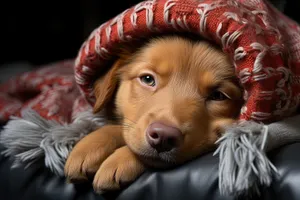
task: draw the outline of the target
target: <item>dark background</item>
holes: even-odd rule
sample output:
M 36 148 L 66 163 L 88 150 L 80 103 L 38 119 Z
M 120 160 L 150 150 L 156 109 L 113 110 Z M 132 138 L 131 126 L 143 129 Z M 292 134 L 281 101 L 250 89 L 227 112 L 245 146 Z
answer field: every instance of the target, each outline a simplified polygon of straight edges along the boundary
M 25 61 L 35 65 L 39 65 L 63 59 L 72 58 L 76 57 L 78 51 L 82 43 L 94 28 L 98 27 L 101 23 L 113 17 L 129 7 L 141 1 L 139 0 L 77 0 L 73 1 L 55 0 L 50 1 L 18 0 L 16 1 L 2 1 L 0 4 L 1 21 L 0 28 L 0 44 L 1 48 L 0 59 L 0 65 L 18 61 Z M 287 3 L 283 0 L 273 0 L 285 13 L 294 19 L 300 21 L 300 0 L 287 0 Z
M 75 57 L 81 45 L 88 36 L 92 30 L 129 7 L 141 1 L 139 0 L 76 0 L 72 1 L 60 0 L 53 0 L 49 1 L 45 0 L 22 0 L 10 1 L 1 1 L 0 6 L 1 19 L 0 30 L 0 44 L 1 48 L 0 65 L 16 61 L 27 61 L 33 64 L 38 65 L 58 60 Z

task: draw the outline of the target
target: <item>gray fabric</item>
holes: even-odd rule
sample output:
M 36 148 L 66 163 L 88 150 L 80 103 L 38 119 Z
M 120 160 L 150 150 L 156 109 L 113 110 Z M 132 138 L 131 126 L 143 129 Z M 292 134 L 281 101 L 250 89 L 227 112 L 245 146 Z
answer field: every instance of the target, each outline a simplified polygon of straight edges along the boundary
M 94 130 L 105 124 L 105 121 L 101 114 L 93 115 L 91 110 L 86 111 L 75 118 L 71 124 L 59 124 L 58 122 L 46 120 L 40 116 L 35 112 L 31 110 L 27 110 L 22 114 L 22 118 L 13 117 L 4 128 L 0 135 L 0 143 L 7 149 L 2 152 L 5 156 L 10 156 L 14 161 L 14 165 L 11 167 L 15 167 L 25 164 L 27 168 L 34 163 L 38 162 L 44 159 L 45 164 L 51 171 L 60 176 L 64 176 L 64 165 L 67 158 L 74 145 L 82 138 Z
M 267 153 L 269 151 L 287 144 L 296 142 L 300 141 L 300 115 L 295 115 L 295 116 L 287 118 L 281 121 L 268 125 L 269 133 L 268 141 L 266 145 L 266 149 Z
M 216 142 L 219 146 L 213 155 L 219 154 L 219 188 L 222 195 L 229 195 L 236 196 L 254 194 L 253 192 L 259 194 L 259 186 L 270 186 L 273 177 L 278 175 L 277 170 L 273 164 L 269 160 L 266 154 L 269 151 L 292 142 L 300 141 L 300 115 L 291 117 L 279 122 L 272 123 L 268 125 L 264 125 L 249 121 L 242 122 L 227 128 L 225 134 Z

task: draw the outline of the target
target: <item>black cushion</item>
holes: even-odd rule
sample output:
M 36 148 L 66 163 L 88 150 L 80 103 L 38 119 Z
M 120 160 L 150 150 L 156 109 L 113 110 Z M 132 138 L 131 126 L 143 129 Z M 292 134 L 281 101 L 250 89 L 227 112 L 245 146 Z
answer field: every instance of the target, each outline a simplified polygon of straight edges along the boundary
M 218 189 L 218 183 L 217 179 L 218 169 L 218 158 L 209 153 L 181 166 L 170 170 L 160 171 L 149 170 L 128 187 L 119 193 L 111 193 L 101 196 L 94 193 L 90 184 L 75 185 L 67 183 L 64 178 L 60 178 L 54 175 L 48 169 L 37 167 L 41 164 L 37 164 L 27 169 L 20 167 L 15 169 L 11 169 L 11 161 L 0 155 L 0 200 L 79 200 L 83 199 L 88 200 L 116 199 L 121 200 L 164 200 L 168 199 L 177 200 L 187 199 L 192 200 L 196 199 L 215 200 L 231 200 L 232 198 L 225 198 L 220 196 Z M 278 149 L 270 153 L 270 157 L 272 161 L 279 170 L 281 176 L 275 180 L 271 187 L 263 191 L 261 199 L 283 200 L 287 199 L 292 200 L 300 199 L 300 161 L 299 157 L 300 147 L 300 143 L 296 143 Z M 0 151 L 4 149 L 0 146 Z

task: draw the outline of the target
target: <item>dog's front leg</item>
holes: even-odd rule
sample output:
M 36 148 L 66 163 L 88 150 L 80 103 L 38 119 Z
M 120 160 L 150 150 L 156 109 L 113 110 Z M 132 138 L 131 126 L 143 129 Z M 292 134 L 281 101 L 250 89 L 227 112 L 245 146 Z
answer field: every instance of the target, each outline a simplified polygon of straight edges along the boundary
M 75 145 L 68 158 L 65 165 L 65 174 L 67 178 L 70 182 L 79 182 L 86 181 L 96 173 L 100 166 L 103 161 L 117 149 L 124 145 L 125 145 L 122 134 L 122 126 L 114 125 L 107 125 L 89 134 L 82 139 Z
M 136 157 L 132 152 L 126 145 L 118 149 L 105 160 L 100 167 L 95 176 L 93 184 L 94 190 L 99 193 L 106 191 L 111 191 L 120 189 L 125 186 L 131 183 L 142 174 L 145 170 L 144 166 Z

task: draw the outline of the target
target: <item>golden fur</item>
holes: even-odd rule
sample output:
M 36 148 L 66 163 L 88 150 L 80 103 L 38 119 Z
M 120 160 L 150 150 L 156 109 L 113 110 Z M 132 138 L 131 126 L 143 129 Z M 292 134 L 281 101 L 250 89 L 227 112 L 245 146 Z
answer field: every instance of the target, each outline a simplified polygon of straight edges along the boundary
M 95 191 L 118 189 L 136 179 L 144 171 L 145 166 L 165 168 L 181 164 L 214 148 L 214 144 L 220 135 L 224 126 L 233 123 L 238 116 L 243 102 L 242 97 L 242 91 L 235 75 L 234 68 L 225 54 L 210 44 L 204 41 L 194 41 L 181 37 L 169 36 L 150 40 L 147 45 L 142 46 L 138 51 L 123 53 L 120 58 L 106 75 L 95 83 L 95 92 L 97 100 L 94 109 L 95 113 L 107 106 L 114 111 L 113 115 L 118 118 L 112 123 L 117 125 L 107 125 L 85 137 L 75 146 L 68 159 L 65 168 L 66 176 L 73 181 L 84 180 L 88 178 L 90 174 L 95 174 L 93 184 Z M 148 144 L 145 134 L 147 127 L 154 122 L 161 122 L 167 125 L 178 128 L 182 133 L 184 139 L 180 146 L 170 151 L 158 153 Z M 154 78 L 155 84 L 149 85 L 140 80 L 146 75 L 150 75 Z

